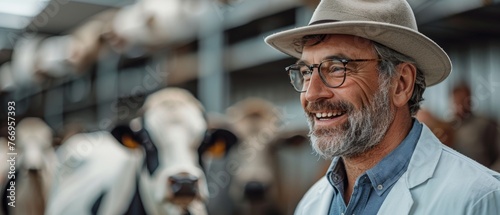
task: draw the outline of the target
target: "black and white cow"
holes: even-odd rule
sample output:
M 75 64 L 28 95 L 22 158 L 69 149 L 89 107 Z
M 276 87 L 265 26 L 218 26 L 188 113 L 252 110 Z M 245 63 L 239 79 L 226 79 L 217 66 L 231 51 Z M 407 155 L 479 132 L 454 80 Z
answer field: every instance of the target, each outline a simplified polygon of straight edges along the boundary
M 199 163 L 200 154 L 209 148 L 215 140 L 221 139 L 235 142 L 235 136 L 223 130 L 208 130 L 203 107 L 188 91 L 176 88 L 166 88 L 148 96 L 141 110 L 141 116 L 133 120 L 126 126 L 118 126 L 111 132 L 104 131 L 85 134 L 77 134 L 68 139 L 59 149 L 61 160 L 56 188 L 53 191 L 47 214 L 55 215 L 64 214 L 170 214 L 207 214 L 205 203 L 208 197 L 208 192 L 205 175 Z M 125 147 L 136 149 L 131 150 Z

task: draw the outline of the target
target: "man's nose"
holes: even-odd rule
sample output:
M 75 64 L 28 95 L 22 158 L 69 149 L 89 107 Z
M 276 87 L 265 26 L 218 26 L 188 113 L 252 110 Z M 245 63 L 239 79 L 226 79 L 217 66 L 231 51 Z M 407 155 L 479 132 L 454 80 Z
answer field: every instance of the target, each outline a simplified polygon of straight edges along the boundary
M 311 78 L 307 87 L 306 88 L 305 97 L 308 102 L 315 102 L 315 101 L 327 98 L 331 98 L 333 95 L 331 88 L 327 87 L 322 81 L 317 68 L 314 68 Z

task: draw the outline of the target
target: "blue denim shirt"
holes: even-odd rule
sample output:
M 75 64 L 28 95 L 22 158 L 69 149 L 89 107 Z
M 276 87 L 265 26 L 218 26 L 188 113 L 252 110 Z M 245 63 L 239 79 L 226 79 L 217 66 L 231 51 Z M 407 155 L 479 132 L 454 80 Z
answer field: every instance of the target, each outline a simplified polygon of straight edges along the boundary
M 407 169 L 409 162 L 419 138 L 422 130 L 422 124 L 416 120 L 414 120 L 413 126 L 409 133 L 402 143 L 375 166 L 359 176 L 355 183 L 353 192 L 347 207 L 343 198 L 344 188 L 344 182 L 347 178 L 342 159 L 339 157 L 335 157 L 327 173 L 327 179 L 334 189 L 334 193 L 329 212 L 330 215 L 368 215 L 377 213 L 389 192 L 395 183 Z

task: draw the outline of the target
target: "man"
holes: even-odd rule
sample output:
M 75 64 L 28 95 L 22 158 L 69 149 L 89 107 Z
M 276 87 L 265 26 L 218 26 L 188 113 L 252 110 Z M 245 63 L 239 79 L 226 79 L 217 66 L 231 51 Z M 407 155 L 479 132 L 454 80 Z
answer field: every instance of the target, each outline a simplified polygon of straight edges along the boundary
M 308 26 L 277 33 L 266 38 L 266 42 L 274 48 L 299 59 L 297 63 L 286 68 L 296 91 L 300 92 L 300 99 L 309 123 L 312 146 L 321 156 L 334 159 L 325 176 L 306 193 L 296 209 L 295 214 L 477 214 L 500 214 L 500 175 L 471 160 L 440 143 L 428 128 L 413 118 L 418 109 L 425 87 L 437 84 L 446 78 L 451 70 L 451 63 L 446 53 L 430 39 L 418 32 L 414 16 L 407 2 L 402 0 L 322 0 L 316 9 Z
M 459 152 L 484 165 L 496 171 L 500 171 L 500 142 L 497 123 L 493 119 L 477 114 L 472 111 L 472 100 L 470 87 L 465 83 L 460 83 L 453 88 L 451 95 L 452 108 L 454 116 L 451 122 L 451 126 L 454 130 L 454 142 L 452 147 Z

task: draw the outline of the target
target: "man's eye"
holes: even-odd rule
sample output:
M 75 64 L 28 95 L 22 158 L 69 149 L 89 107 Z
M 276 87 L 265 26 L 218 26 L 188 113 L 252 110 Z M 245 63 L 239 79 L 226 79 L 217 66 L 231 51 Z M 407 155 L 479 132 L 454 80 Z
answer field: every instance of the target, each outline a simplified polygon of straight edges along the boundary
M 333 65 L 329 65 L 328 68 L 325 68 L 328 73 L 339 73 L 344 71 L 345 69 L 346 68 L 342 65 L 331 64 Z
M 336 66 L 333 67 L 329 70 L 332 72 L 340 72 L 344 70 L 344 67 Z
M 303 77 L 307 77 L 311 75 L 312 73 L 312 71 L 308 69 L 301 69 L 300 72 Z

